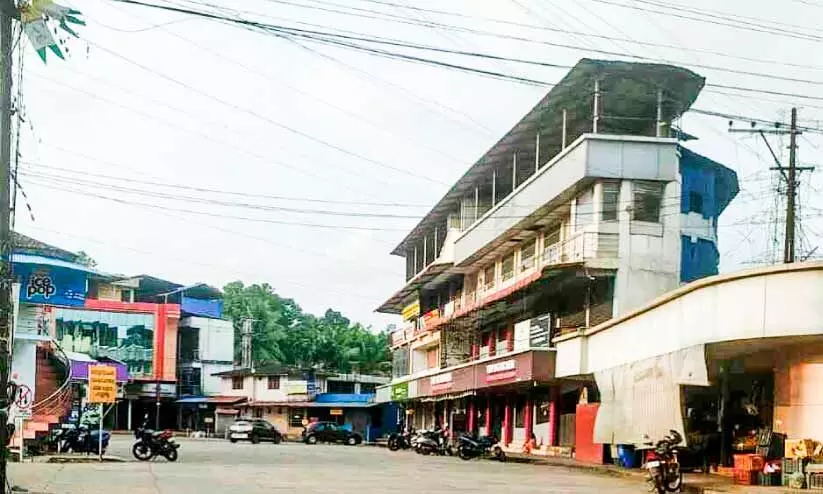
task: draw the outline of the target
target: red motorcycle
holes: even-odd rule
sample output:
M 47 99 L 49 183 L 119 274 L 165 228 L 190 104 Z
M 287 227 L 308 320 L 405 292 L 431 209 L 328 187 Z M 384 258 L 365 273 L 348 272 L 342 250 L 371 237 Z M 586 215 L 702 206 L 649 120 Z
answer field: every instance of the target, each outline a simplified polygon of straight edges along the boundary
M 682 489 L 683 478 L 677 455 L 677 446 L 684 440 L 677 431 L 671 430 L 663 439 L 659 440 L 647 454 L 646 461 L 644 468 L 648 471 L 647 481 L 650 485 L 650 491 L 662 494 L 669 492 L 677 492 Z M 651 441 L 647 445 L 652 445 Z

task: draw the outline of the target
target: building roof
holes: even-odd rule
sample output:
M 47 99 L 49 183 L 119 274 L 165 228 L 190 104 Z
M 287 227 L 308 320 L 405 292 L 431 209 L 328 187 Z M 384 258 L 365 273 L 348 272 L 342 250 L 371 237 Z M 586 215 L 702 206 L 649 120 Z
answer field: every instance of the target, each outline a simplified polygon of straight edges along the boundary
M 253 369 L 247 368 L 239 368 L 212 374 L 213 376 L 224 377 L 268 376 L 285 375 L 296 377 L 301 377 L 311 370 L 309 369 L 304 369 L 294 366 L 289 366 L 276 362 L 270 362 L 257 365 Z M 330 374 L 322 371 L 315 371 L 315 376 L 324 376 Z
M 662 89 L 664 96 L 661 115 L 665 121 L 671 121 L 686 111 L 693 104 L 704 84 L 704 78 L 689 70 L 671 65 L 585 59 L 581 59 L 513 128 L 476 161 L 396 247 L 391 254 L 404 256 L 406 243 L 418 237 L 433 225 L 443 223 L 449 213 L 456 209 L 460 200 L 468 194 L 479 177 L 488 175 L 493 167 L 504 161 L 510 161 L 512 152 L 524 149 L 534 149 L 535 137 L 539 131 L 541 148 L 559 151 L 561 147 L 563 110 L 567 110 L 568 143 L 591 129 L 593 90 L 595 79 L 601 82 L 600 88 L 604 95 L 604 106 L 610 114 L 620 118 L 602 119 L 602 133 L 642 134 L 642 129 L 649 124 L 649 115 L 655 115 L 657 103 L 657 89 Z
M 12 232 L 11 235 L 15 253 L 27 254 L 31 254 L 49 257 L 75 263 L 82 257 L 77 254 L 46 243 L 27 236 L 17 232 Z

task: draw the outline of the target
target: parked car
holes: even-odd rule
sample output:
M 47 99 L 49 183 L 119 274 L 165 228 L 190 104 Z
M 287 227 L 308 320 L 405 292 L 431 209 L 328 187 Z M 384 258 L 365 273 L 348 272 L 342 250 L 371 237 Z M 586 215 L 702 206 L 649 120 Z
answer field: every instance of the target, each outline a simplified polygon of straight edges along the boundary
M 303 432 L 301 437 L 306 444 L 315 444 L 319 442 L 338 443 L 343 443 L 353 446 L 362 443 L 362 436 L 354 432 L 348 430 L 332 422 L 317 422 L 309 425 Z
M 276 427 L 266 420 L 257 418 L 253 419 L 237 419 L 229 428 L 228 437 L 231 443 L 235 443 L 241 440 L 247 440 L 254 444 L 257 444 L 262 441 L 269 441 L 278 444 L 282 441 L 283 437 L 281 433 Z

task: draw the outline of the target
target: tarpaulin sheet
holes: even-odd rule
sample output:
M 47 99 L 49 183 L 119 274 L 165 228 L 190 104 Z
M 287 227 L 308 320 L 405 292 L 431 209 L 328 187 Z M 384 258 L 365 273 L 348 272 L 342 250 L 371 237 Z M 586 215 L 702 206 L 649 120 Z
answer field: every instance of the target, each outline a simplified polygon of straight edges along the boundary
M 601 403 L 595 423 L 594 442 L 602 444 L 642 444 L 646 437 L 656 442 L 671 430 L 677 430 L 685 439 L 681 402 L 681 385 L 709 385 L 705 359 L 705 345 L 698 345 L 693 347 L 608 369 L 595 373 L 595 377 L 601 396 Z

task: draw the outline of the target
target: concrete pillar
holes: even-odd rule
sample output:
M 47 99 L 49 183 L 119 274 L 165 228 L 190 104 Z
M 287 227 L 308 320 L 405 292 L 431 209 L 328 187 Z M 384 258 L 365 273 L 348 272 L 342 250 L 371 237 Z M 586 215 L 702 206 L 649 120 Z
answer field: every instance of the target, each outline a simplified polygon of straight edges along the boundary
M 485 435 L 491 435 L 491 416 L 492 410 L 491 401 L 491 397 L 488 397 L 486 402 L 485 425 L 484 423 L 485 431 Z
M 531 399 L 527 399 L 525 402 L 524 418 L 525 432 L 525 439 L 527 443 L 530 440 L 533 432 L 533 403 Z
M 476 413 L 474 400 L 473 398 L 469 398 L 467 409 L 467 430 L 470 434 L 474 434 L 475 417 Z
M 496 353 L 497 335 L 497 331 L 496 330 L 492 330 L 489 334 L 489 356 L 494 356 Z
M 549 406 L 549 430 L 548 434 L 549 438 L 548 445 L 554 446 L 558 446 L 558 406 L 559 394 L 556 388 L 552 388 L 550 393 L 551 399 Z
M 502 429 L 503 429 L 502 434 L 503 438 L 502 439 L 503 444 L 507 446 L 512 442 L 512 406 L 508 395 L 505 399 L 504 414 Z
M 514 348 L 514 334 L 513 323 L 510 323 L 506 328 L 506 352 L 512 352 Z
M 132 412 L 133 400 L 129 399 L 127 399 L 127 405 L 128 403 L 127 412 L 127 428 L 128 430 L 132 430 Z

